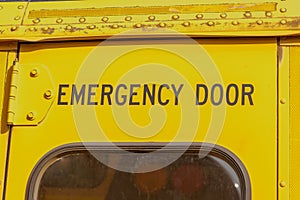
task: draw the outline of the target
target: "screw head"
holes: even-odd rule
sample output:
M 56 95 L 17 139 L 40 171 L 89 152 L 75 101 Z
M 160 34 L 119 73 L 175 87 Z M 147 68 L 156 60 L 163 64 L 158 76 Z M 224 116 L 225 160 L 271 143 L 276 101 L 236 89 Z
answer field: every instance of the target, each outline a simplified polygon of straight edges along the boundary
M 203 14 L 197 14 L 196 17 L 198 19 L 202 19 L 204 17 Z
M 34 27 L 30 27 L 29 30 L 29 31 L 33 32 L 38 30 Z
M 56 24 L 57 23 L 59 24 L 63 22 L 63 19 L 59 18 L 56 20 Z
M 161 22 L 157 25 L 160 27 L 166 27 L 166 23 Z
M 104 17 L 100 20 L 104 21 L 102 22 L 106 22 L 110 19 L 108 17 Z
M 267 17 L 272 17 L 272 12 L 268 11 L 265 13 L 266 18 Z
M 262 25 L 263 23 L 263 21 L 262 20 L 258 20 L 255 22 L 259 25 Z
M 284 25 L 287 24 L 287 20 L 284 19 L 280 21 L 280 24 Z
M 110 27 L 114 29 L 120 28 L 119 27 L 119 25 L 118 24 L 114 24 Z
M 281 186 L 279 187 L 285 187 L 286 186 L 286 182 L 285 181 L 281 181 L 279 185 Z
M 96 28 L 96 26 L 95 25 L 91 25 L 86 28 L 90 29 L 91 29 L 91 30 Z
M 40 20 L 41 19 L 37 18 L 31 21 L 35 24 L 36 24 L 40 22 Z
M 232 21 L 232 25 L 237 26 L 235 25 L 239 25 L 239 22 L 237 21 Z
M 249 18 L 253 15 L 249 12 L 245 12 L 244 15 L 246 18 Z
M 38 76 L 39 74 L 39 70 L 37 69 L 32 69 L 30 72 L 30 76 L 34 78 Z
M 35 113 L 33 112 L 29 112 L 26 117 L 28 119 L 26 120 L 33 121 L 35 118 Z
M 16 16 L 15 18 L 14 16 L 14 20 L 20 20 L 22 18 L 20 16 Z
M 181 17 L 178 15 L 173 15 L 172 18 L 173 20 L 177 20 Z
M 285 8 L 280 8 L 280 12 L 283 13 L 287 12 L 287 9 Z
M 182 24 L 185 28 L 186 27 L 190 26 L 190 22 L 185 22 Z
M 280 98 L 280 103 L 283 104 L 287 103 L 286 102 L 286 101 L 283 97 L 281 100 Z
M 207 24 L 209 26 L 214 26 L 216 24 L 212 21 L 208 21 Z
M 126 16 L 125 19 L 125 21 L 131 21 L 132 19 L 132 17 L 130 16 Z
M 11 29 L 11 31 L 15 31 L 19 28 L 16 26 L 12 26 Z
M 46 90 L 44 94 L 44 98 L 48 100 L 52 99 L 53 95 L 52 97 L 52 94 L 53 93 L 52 90 Z
M 226 18 L 227 16 L 227 14 L 225 13 L 221 13 L 220 16 L 222 18 Z
M 139 23 L 134 26 L 137 28 L 141 28 L 142 26 L 143 25 Z
M 25 7 L 22 5 L 18 5 L 17 8 L 19 9 L 23 9 Z
M 152 21 L 156 20 L 155 19 L 155 16 L 149 16 L 148 19 Z
M 79 22 L 82 23 L 83 23 L 87 20 L 83 17 L 81 18 L 79 18 Z
M 70 30 L 68 31 L 72 30 L 72 26 L 71 25 L 67 25 L 66 28 L 66 30 Z
M 43 27 L 42 29 L 43 31 L 47 31 L 51 28 L 47 27 Z

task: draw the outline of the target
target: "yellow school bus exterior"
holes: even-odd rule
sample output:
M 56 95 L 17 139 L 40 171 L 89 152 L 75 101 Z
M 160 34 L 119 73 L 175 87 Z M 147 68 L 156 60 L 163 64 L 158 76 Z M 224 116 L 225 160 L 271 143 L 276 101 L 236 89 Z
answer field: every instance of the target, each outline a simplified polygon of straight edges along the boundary
M 144 199 L 203 200 L 300 200 L 300 3 L 295 0 L 193 0 L 189 1 L 169 0 L 162 1 L 122 0 L 101 1 L 97 0 L 25 0 L 21 1 L 5 0 L 0 2 L 0 119 L 0 200 L 140 200 Z

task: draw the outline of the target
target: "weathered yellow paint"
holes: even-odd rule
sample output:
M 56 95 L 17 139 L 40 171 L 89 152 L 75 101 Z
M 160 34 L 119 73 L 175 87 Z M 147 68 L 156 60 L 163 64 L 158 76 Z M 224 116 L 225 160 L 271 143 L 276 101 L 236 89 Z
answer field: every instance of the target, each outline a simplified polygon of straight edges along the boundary
M 289 48 L 287 47 L 280 47 L 279 54 L 279 62 L 278 71 L 279 75 L 278 86 L 279 90 L 278 99 L 278 199 L 289 199 L 289 184 L 290 186 L 289 177 L 289 164 L 288 166 L 289 160 L 289 139 L 290 131 L 289 122 L 290 116 L 289 109 L 290 101 L 289 96 L 290 98 L 289 91 L 289 61 L 290 63 Z
M 240 158 L 247 168 L 251 180 L 252 194 L 252 199 L 276 199 L 277 173 L 277 83 L 277 41 L 273 39 L 228 39 L 226 40 L 198 40 L 214 61 L 219 70 L 225 85 L 233 82 L 239 85 L 243 83 L 251 83 L 255 86 L 254 101 L 254 106 L 244 105 L 227 106 L 226 120 L 217 144 L 228 148 Z M 57 105 L 57 98 L 50 109 L 45 119 L 38 126 L 30 127 L 14 126 L 13 131 L 9 172 L 7 190 L 7 199 L 23 199 L 26 191 L 26 185 L 30 174 L 39 159 L 52 149 L 60 145 L 83 141 L 77 132 L 72 112 L 72 106 Z M 45 65 L 51 74 L 56 88 L 61 84 L 74 84 L 77 74 L 82 63 L 98 43 L 93 41 L 84 43 L 55 43 L 21 44 L 19 64 L 28 65 L 33 63 Z M 122 74 L 137 64 L 150 61 L 152 55 L 164 64 L 172 67 L 185 76 L 189 83 L 193 84 L 204 80 L 183 60 L 178 58 L 171 54 L 160 53 L 156 50 L 145 50 L 144 53 L 148 53 L 149 57 L 141 57 L 142 51 L 127 55 L 111 65 L 99 82 L 115 84 Z M 178 127 L 178 116 L 181 110 L 171 105 L 165 107 L 168 119 L 163 129 L 155 136 L 143 139 L 129 136 L 116 126 L 111 117 L 111 107 L 107 106 L 97 107 L 97 117 L 111 141 L 120 142 L 167 142 L 173 139 Z M 201 117 L 196 137 L 193 141 L 204 141 L 206 131 L 210 122 L 211 106 L 207 105 L 200 109 Z M 147 113 L 147 108 L 142 106 L 138 109 L 133 107 L 129 109 L 135 123 L 143 126 L 149 122 L 148 118 L 144 117 Z M 82 139 L 84 141 L 105 141 L 92 135 L 96 129 L 92 127 L 83 134 L 91 137 Z M 90 121 L 91 117 L 82 116 L 82 124 L 86 120 Z M 188 141 L 183 136 L 175 141 Z M 104 60 L 100 55 L 99 62 Z M 68 100 L 68 93 L 64 98 Z M 18 164 L 22 162 L 22 169 Z
M 224 1 L 218 0 L 201 2 L 194 0 L 184 4 L 180 1 L 169 1 L 158 2 L 153 0 L 145 2 L 140 0 L 130 1 L 122 1 L 118 0 L 105 2 L 93 0 L 88 0 L 84 1 L 54 1 L 21 3 L 17 2 L 1 3 L 2 9 L 0 9 L 0 19 L 10 19 L 0 22 L 0 40 L 24 40 L 29 41 L 48 40 L 67 39 L 98 38 L 109 37 L 115 34 L 137 29 L 141 29 L 146 33 L 152 29 L 161 28 L 162 34 L 166 33 L 166 29 L 193 36 L 205 37 L 210 36 L 224 36 L 228 37 L 237 36 L 276 36 L 297 35 L 300 33 L 299 12 L 298 1 L 294 0 L 284 1 L 278 0 L 266 1 L 258 0 L 252 1 L 244 0 L 234 3 L 228 0 Z M 161 22 L 166 25 L 160 26 Z
M 290 199 L 295 200 L 300 198 L 300 174 L 299 170 L 300 166 L 300 136 L 299 132 L 300 128 L 299 119 L 300 121 L 300 89 L 299 85 L 300 79 L 300 47 L 298 46 L 296 47 L 290 47 L 290 120 L 290 159 L 289 163 L 290 171 Z

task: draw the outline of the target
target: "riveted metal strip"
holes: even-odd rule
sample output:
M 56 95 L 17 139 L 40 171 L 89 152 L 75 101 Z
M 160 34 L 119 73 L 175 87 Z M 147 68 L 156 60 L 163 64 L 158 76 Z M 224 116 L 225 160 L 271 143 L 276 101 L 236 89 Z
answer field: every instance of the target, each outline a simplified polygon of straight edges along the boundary
M 62 17 L 73 17 L 80 16 L 91 17 L 95 17 L 105 15 L 115 16 L 116 15 L 120 16 L 125 15 L 147 15 L 155 13 L 156 14 L 173 14 L 196 13 L 201 13 L 228 12 L 263 11 L 275 11 L 277 3 L 273 2 L 267 2 L 263 3 L 249 3 L 243 4 L 239 3 L 223 4 L 209 4 L 187 5 L 161 6 L 141 7 L 115 7 L 97 8 L 75 9 L 49 9 L 33 10 L 29 12 L 28 19 L 39 18 Z

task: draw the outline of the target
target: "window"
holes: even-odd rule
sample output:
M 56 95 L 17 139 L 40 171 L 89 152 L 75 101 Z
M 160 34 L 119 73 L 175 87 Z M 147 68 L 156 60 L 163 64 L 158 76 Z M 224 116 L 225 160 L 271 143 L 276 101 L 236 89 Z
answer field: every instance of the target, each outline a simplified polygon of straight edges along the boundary
M 112 200 L 142 200 L 146 199 L 153 200 L 163 199 L 198 200 L 250 200 L 251 190 L 248 175 L 241 162 L 231 153 L 227 150 L 217 146 L 212 149 L 202 143 L 203 150 L 207 149 L 207 156 L 199 158 L 198 154 L 200 145 L 192 145 L 181 157 L 171 164 L 155 171 L 144 173 L 131 173 L 118 171 L 106 166 L 96 159 L 94 155 L 98 153 L 106 159 L 115 159 L 117 154 L 119 164 L 126 162 L 126 158 L 123 158 L 118 150 L 113 150 L 106 148 L 101 148 L 94 145 L 85 148 L 79 145 L 65 147 L 48 154 L 43 160 L 38 163 L 30 178 L 28 186 L 27 200 L 87 200 L 99 199 Z M 153 145 L 152 148 L 132 145 L 130 148 L 122 147 L 136 153 L 141 152 L 153 151 Z M 180 146 L 169 150 L 168 154 L 175 152 L 180 150 Z M 166 155 L 166 153 L 161 153 L 162 160 Z

